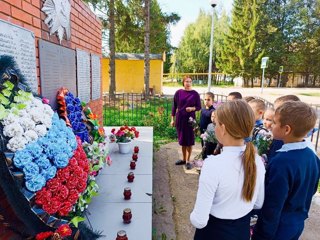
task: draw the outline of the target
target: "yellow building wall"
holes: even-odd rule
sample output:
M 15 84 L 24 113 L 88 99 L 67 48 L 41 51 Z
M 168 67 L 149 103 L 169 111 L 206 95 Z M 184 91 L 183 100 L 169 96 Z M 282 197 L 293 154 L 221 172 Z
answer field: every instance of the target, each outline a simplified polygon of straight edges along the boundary
M 116 92 L 139 93 L 144 91 L 144 60 L 125 60 L 115 59 L 116 73 Z M 154 94 L 161 94 L 162 92 L 163 60 L 150 60 L 150 80 L 149 87 L 153 88 Z M 102 65 L 102 82 L 103 92 L 109 92 L 109 84 L 110 80 L 109 73 L 109 59 L 103 57 L 101 67 Z

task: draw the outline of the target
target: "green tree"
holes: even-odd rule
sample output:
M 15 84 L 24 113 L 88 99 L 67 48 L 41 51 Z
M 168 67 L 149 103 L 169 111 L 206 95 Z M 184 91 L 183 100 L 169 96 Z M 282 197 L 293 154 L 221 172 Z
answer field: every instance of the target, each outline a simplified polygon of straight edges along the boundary
M 244 85 L 248 86 L 249 79 L 253 82 L 254 75 L 255 76 L 259 66 L 259 62 L 263 54 L 263 50 L 256 47 L 256 31 L 259 20 L 258 12 L 260 4 L 255 0 L 235 0 L 233 7 L 231 24 L 229 30 L 229 31 L 225 36 L 224 45 L 221 50 L 220 63 L 223 71 L 234 76 L 242 76 L 244 80 Z
M 289 73 L 301 73 L 305 75 L 305 84 L 308 84 L 310 75 L 319 76 L 319 28 L 320 24 L 319 11 L 319 0 L 297 1 L 299 0 L 266 0 L 261 6 L 261 20 L 258 26 L 258 45 L 265 50 L 265 55 L 270 57 L 270 62 L 267 71 L 268 78 L 277 78 L 279 86 L 279 66 L 284 66 L 285 72 L 283 82 L 287 82 Z M 315 77 L 312 83 L 315 84 Z
M 177 65 L 177 70 L 180 72 L 207 72 L 208 68 L 209 54 L 210 36 L 211 16 L 202 10 L 200 10 L 198 17 L 195 23 L 188 25 L 185 31 L 178 48 L 176 51 L 176 58 L 181 63 Z

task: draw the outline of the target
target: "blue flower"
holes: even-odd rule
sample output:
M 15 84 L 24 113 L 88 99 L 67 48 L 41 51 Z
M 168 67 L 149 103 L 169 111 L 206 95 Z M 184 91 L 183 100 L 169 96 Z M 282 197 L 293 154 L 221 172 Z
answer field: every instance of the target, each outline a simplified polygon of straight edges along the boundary
M 60 153 L 56 155 L 55 154 L 53 161 L 54 163 L 57 168 L 62 168 L 66 167 L 69 161 L 68 155 L 64 153 Z
M 33 142 L 31 143 L 26 146 L 26 150 L 35 158 L 38 158 L 41 154 L 43 150 L 41 146 L 36 142 Z
M 75 105 L 74 108 L 75 112 L 81 111 L 81 107 L 77 105 Z
M 81 103 L 78 97 L 77 96 L 74 100 L 75 104 L 80 105 L 78 106 L 82 105 L 79 103 Z
M 43 169 L 41 170 L 41 174 L 45 179 L 46 181 L 53 178 L 56 175 L 57 169 L 55 166 L 52 166 L 47 169 Z
M 23 150 L 20 150 L 15 153 L 13 160 L 14 164 L 17 168 L 21 169 L 26 165 L 31 163 L 32 162 L 32 158 L 31 154 L 27 151 Z
M 35 192 L 41 190 L 41 189 L 45 184 L 46 183 L 45 179 L 42 175 L 38 174 L 38 175 L 33 177 L 33 178 L 27 180 L 26 183 L 26 188 L 30 191 Z
M 68 104 L 67 107 L 67 112 L 70 113 L 71 113 L 75 111 L 75 107 L 71 104 Z
M 25 179 L 31 179 L 35 177 L 35 176 L 39 174 L 39 168 L 37 164 L 32 162 L 30 163 L 25 165 L 23 169 L 24 175 L 25 175 Z
M 76 117 L 75 113 L 71 112 L 73 113 L 69 113 L 68 116 L 68 117 L 71 122 L 75 121 Z
M 75 113 L 76 115 L 77 120 L 78 119 L 82 119 L 82 115 L 81 112 L 77 112 Z
M 69 92 L 65 95 L 71 98 L 72 100 L 74 98 L 73 94 L 70 92 Z
M 49 160 L 46 155 L 42 154 L 44 155 L 42 155 L 34 161 L 39 167 L 41 169 L 46 169 L 50 167 L 51 166 L 52 166 Z
M 65 96 L 65 100 L 66 104 L 71 104 L 73 102 L 73 98 L 68 96 Z
M 86 130 L 86 125 L 85 124 L 81 122 L 79 127 L 81 131 L 82 129 L 82 131 Z

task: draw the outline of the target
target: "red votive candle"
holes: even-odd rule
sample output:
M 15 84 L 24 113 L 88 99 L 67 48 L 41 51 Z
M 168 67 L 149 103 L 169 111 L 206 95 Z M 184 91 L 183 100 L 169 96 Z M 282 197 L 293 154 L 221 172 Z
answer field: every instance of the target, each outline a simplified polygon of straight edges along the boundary
M 129 172 L 127 177 L 128 181 L 129 182 L 133 182 L 135 177 L 133 172 Z
M 134 148 L 134 153 L 139 153 L 139 148 L 140 147 L 136 146 Z
M 125 200 L 129 200 L 130 199 L 132 194 L 131 191 L 130 187 L 126 187 L 125 189 L 124 187 L 124 193 L 123 191 L 124 198 Z
M 138 159 L 138 154 L 137 153 L 133 153 L 132 158 L 132 160 L 137 161 Z
M 121 231 L 118 231 L 116 240 L 128 240 L 128 238 L 125 231 L 123 230 L 119 230 Z
M 127 224 L 129 224 L 131 222 L 132 216 L 131 209 L 129 208 L 127 208 L 123 210 L 123 215 L 122 219 L 123 217 L 123 222 Z
M 134 170 L 136 166 L 136 163 L 133 159 L 130 163 L 130 169 Z

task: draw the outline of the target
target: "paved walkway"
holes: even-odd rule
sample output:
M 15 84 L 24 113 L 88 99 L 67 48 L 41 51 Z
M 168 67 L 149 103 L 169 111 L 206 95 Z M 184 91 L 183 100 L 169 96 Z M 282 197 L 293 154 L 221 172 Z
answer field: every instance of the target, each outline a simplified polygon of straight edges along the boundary
M 158 237 L 157 239 L 161 239 L 161 233 L 164 233 L 168 239 L 179 240 L 189 240 L 193 239 L 194 232 L 194 228 L 191 224 L 189 218 L 191 212 L 194 206 L 198 184 L 198 175 L 190 174 L 186 174 L 181 166 L 175 166 L 174 163 L 180 154 L 181 156 L 179 144 L 175 143 L 171 143 L 161 146 L 159 151 L 155 152 L 154 167 L 154 199 L 153 222 L 153 227 L 156 232 Z M 320 193 L 314 196 L 309 214 L 309 218 L 306 220 L 305 228 L 300 240 L 318 240 L 320 233 Z M 201 147 L 199 143 L 196 143 L 191 159 L 200 152 Z

